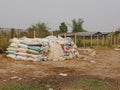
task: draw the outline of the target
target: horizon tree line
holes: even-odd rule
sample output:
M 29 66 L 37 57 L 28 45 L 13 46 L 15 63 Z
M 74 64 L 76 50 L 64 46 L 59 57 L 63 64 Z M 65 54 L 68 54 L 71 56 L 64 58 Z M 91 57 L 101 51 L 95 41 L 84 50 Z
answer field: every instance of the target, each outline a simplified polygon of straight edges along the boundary
M 1 37 L 8 38 L 14 38 L 15 37 L 19 38 L 25 36 L 31 38 L 33 38 L 34 36 L 34 32 L 36 32 L 35 37 L 41 38 L 51 35 L 50 34 L 49 28 L 48 28 L 46 23 L 42 22 L 38 22 L 37 24 L 32 25 L 25 30 L 21 30 L 13 28 L 10 28 L 12 29 L 5 31 L 7 30 L 2 30 L 2 28 L 0 28 L 0 37 L 3 38 Z M 75 20 L 77 19 L 73 19 L 72 21 L 72 25 L 69 26 L 72 26 L 72 32 L 84 32 L 87 30 L 84 30 L 82 26 L 83 26 L 84 21 L 81 19 Z M 57 30 L 53 30 L 53 34 L 56 35 L 61 33 L 65 33 L 68 32 L 68 27 L 66 23 L 65 22 L 61 22 L 59 26 L 59 29 Z

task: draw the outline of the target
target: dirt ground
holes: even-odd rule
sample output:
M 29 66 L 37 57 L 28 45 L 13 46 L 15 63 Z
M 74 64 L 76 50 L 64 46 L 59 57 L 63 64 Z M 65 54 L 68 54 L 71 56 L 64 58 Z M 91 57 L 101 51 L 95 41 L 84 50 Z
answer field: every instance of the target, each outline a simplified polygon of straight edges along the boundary
M 116 51 L 111 49 L 100 48 L 102 49 L 96 49 L 96 54 L 95 56 L 91 56 L 84 52 L 85 51 L 79 50 L 80 54 L 87 56 L 87 59 L 83 58 L 79 58 L 74 60 L 58 61 L 45 61 L 41 62 L 23 61 L 17 61 L 7 58 L 3 55 L 0 56 L 0 85 L 2 85 L 8 83 L 21 83 L 27 85 L 36 86 L 45 83 L 47 83 L 45 84 L 53 82 L 55 83 L 55 87 L 63 86 L 64 88 L 64 84 L 71 81 L 75 78 L 80 77 L 93 78 L 101 80 L 106 81 L 117 87 L 116 90 L 120 90 L 120 51 Z M 64 74 L 63 75 L 62 77 L 60 74 Z M 61 90 L 63 89 L 59 89 L 57 90 Z M 64 75 L 68 75 L 66 76 L 64 76 Z M 52 81 L 53 80 L 55 81 Z

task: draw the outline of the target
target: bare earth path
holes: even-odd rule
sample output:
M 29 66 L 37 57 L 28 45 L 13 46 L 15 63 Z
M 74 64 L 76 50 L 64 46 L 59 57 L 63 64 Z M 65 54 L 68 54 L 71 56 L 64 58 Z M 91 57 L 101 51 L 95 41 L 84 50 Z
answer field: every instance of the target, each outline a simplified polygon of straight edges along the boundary
M 40 62 L 22 61 L 18 61 L 12 60 L 3 56 L 0 57 L 0 85 L 2 85 L 4 83 L 11 83 L 11 82 L 15 83 L 32 84 L 32 81 L 41 79 L 48 80 L 43 78 L 54 76 L 59 76 L 60 73 L 64 73 L 68 75 L 69 76 L 83 76 L 92 77 L 104 80 L 108 80 L 108 81 L 117 83 L 117 86 L 120 88 L 120 51 L 116 51 L 109 49 L 104 49 L 102 50 L 96 50 L 97 55 L 93 57 L 91 57 L 87 60 L 83 60 L 79 58 L 80 59 L 75 60 L 61 61 L 50 61 Z M 94 61 L 94 63 L 90 62 L 93 61 Z

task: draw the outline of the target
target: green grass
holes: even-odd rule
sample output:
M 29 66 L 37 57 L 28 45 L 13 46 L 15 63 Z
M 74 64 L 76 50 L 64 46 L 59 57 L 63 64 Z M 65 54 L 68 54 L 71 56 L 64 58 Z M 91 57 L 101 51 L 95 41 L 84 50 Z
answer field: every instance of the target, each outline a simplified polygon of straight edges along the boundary
M 93 39 L 92 42 L 92 46 L 106 46 L 110 48 L 114 45 L 111 45 L 110 43 L 110 39 L 109 41 L 105 41 L 103 45 L 103 40 L 99 40 L 98 43 L 96 39 Z M 88 39 L 84 40 L 80 38 L 77 38 L 77 46 L 80 47 L 84 47 L 85 44 L 85 47 L 90 47 L 91 45 L 91 40 L 89 39 L 90 40 L 86 40 Z
M 36 87 L 32 88 L 33 87 L 27 87 L 23 85 L 17 84 L 15 85 L 9 85 L 2 87 L 2 90 L 46 90 L 46 88 L 44 87 L 38 87 L 40 88 Z
M 108 87 L 109 89 L 109 85 L 105 82 L 99 80 L 93 79 L 81 79 L 76 81 L 75 82 L 75 88 L 78 89 L 79 87 L 79 86 L 84 88 L 84 90 L 109 90 Z
M 72 83 L 73 84 L 64 85 L 64 87 L 66 87 L 71 90 L 77 90 L 81 89 L 86 90 L 115 90 L 117 89 L 113 86 L 110 86 L 110 83 L 102 81 L 103 80 L 94 79 L 80 78 L 76 79 L 74 79 Z M 52 85 L 54 83 L 48 83 L 51 84 L 49 86 L 47 85 L 46 87 L 46 84 L 44 84 L 41 86 L 34 87 L 30 86 L 27 86 L 19 84 L 11 84 L 3 85 L 5 86 L 1 88 L 3 89 L 0 88 L 0 90 L 49 90 L 49 87 L 51 86 L 52 87 L 56 87 Z M 62 87 L 61 90 L 63 89 Z M 34 83 L 33 84 L 34 86 Z

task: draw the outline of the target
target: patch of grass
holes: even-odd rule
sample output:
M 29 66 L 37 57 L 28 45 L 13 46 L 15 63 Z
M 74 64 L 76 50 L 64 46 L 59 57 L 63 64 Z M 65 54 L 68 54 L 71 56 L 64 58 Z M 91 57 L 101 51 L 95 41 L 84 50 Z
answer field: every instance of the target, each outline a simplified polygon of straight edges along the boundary
M 81 86 L 86 90 L 108 90 L 109 86 L 107 83 L 99 80 L 93 79 L 81 79 L 76 81 L 75 80 L 75 84 L 76 88 L 80 88 L 78 87 Z
M 62 89 L 67 90 L 81 90 L 79 89 L 83 90 L 81 89 L 86 90 L 117 90 L 113 85 L 108 82 L 96 79 L 81 78 L 77 77 L 78 78 L 75 78 L 69 81 L 69 80 L 68 78 L 68 83 L 64 81 L 61 81 L 61 82 L 55 79 L 52 79 L 53 81 L 46 84 L 46 83 L 41 84 L 36 81 L 37 82 L 33 82 L 32 86 L 30 83 L 28 86 L 19 84 L 7 84 L 3 86 L 5 87 L 0 88 L 0 90 L 49 90 L 50 86 L 52 88 L 54 88 L 54 90 L 58 90 L 58 88 L 60 88 L 59 90 L 64 90 Z M 37 83 L 36 85 L 34 84 Z
M 2 90 L 46 90 L 46 88 L 44 87 L 33 87 L 35 88 L 31 87 L 27 87 L 23 85 L 17 84 L 15 85 L 9 85 L 2 87 Z

